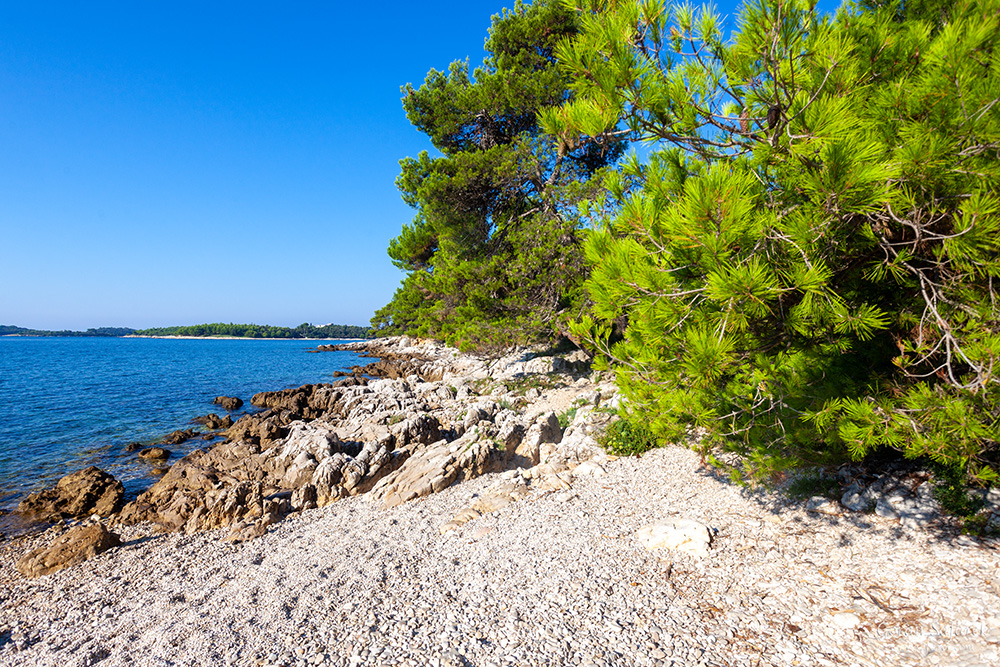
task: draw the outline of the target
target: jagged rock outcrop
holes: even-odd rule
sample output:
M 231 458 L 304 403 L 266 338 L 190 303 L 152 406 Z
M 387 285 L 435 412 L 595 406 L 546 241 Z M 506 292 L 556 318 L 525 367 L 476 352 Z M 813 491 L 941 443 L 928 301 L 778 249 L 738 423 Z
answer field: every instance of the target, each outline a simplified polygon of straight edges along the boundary
M 524 353 L 488 365 L 433 343 L 421 343 L 403 338 L 364 343 L 364 349 L 383 358 L 355 371 L 381 376 L 372 380 L 356 375 L 335 382 L 255 394 L 250 402 L 261 411 L 243 416 L 226 431 L 228 441 L 206 450 L 196 450 L 178 461 L 161 479 L 121 512 L 120 522 L 152 521 L 166 530 L 194 531 L 230 526 L 229 540 L 240 541 L 264 534 L 269 526 L 289 512 L 320 507 L 345 496 L 362 494 L 387 508 L 442 489 L 455 482 L 514 465 L 542 470 L 546 460 L 554 488 L 569 485 L 557 476 L 586 457 L 592 440 L 577 421 L 567 432 L 574 447 L 563 451 L 559 443 L 567 439 L 554 412 L 524 414 L 523 409 L 542 394 L 536 390 L 531 399 L 492 380 L 492 376 L 511 378 L 510 368 L 546 370 L 571 367 L 557 356 L 524 367 Z M 489 511 L 485 499 L 478 511 Z
M 73 528 L 58 538 L 49 546 L 36 549 L 28 553 L 17 562 L 16 567 L 26 577 L 37 577 L 53 573 L 79 563 L 120 544 L 119 536 L 109 531 L 100 522 Z
M 124 486 L 111 475 L 92 466 L 68 475 L 59 480 L 55 487 L 31 494 L 18 505 L 17 512 L 35 520 L 46 521 L 94 515 L 109 516 L 119 509 L 124 495 Z
M 368 494 L 367 498 L 374 502 L 381 502 L 384 507 L 392 507 L 407 501 L 439 491 L 460 479 L 467 479 L 489 471 L 501 469 L 505 462 L 505 453 L 490 437 L 482 437 L 478 430 L 473 430 L 453 442 L 442 440 L 422 449 L 410 458 L 396 471 L 382 479 Z

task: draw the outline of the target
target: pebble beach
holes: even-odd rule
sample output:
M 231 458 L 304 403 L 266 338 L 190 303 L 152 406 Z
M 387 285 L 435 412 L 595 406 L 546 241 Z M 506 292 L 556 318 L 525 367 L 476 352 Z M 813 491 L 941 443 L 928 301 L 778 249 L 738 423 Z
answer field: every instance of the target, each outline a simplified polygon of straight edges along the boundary
M 639 665 L 994 665 L 1000 661 L 1000 565 L 995 542 L 973 539 L 948 528 L 913 529 L 872 513 L 814 511 L 778 492 L 735 485 L 703 466 L 695 453 L 676 445 L 631 458 L 602 457 L 598 473 L 578 474 L 567 488 L 532 488 L 525 497 L 443 533 L 441 528 L 466 506 L 523 473 L 519 469 L 491 472 L 387 509 L 362 494 L 288 515 L 258 538 L 236 543 L 225 542 L 226 529 L 164 534 L 148 524 L 116 527 L 124 545 L 66 569 L 33 579 L 23 577 L 13 565 L 24 553 L 50 542 L 63 528 L 0 543 L 0 665 L 283 665 L 390 666 Z M 712 541 L 706 554 L 647 548 L 635 536 L 642 526 L 688 518 L 710 527 Z

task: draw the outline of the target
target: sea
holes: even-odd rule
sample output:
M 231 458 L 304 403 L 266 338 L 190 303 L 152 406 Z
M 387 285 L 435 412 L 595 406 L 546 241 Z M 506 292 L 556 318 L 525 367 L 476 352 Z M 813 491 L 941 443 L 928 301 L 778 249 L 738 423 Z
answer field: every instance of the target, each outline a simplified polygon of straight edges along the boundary
M 202 428 L 192 423 L 193 418 L 211 413 L 223 415 L 227 412 L 212 401 L 217 396 L 236 396 L 246 403 L 232 418 L 256 409 L 249 405 L 252 394 L 333 380 L 333 373 L 366 363 L 356 352 L 315 352 L 316 346 L 330 341 L 246 339 L 194 339 L 15 337 L 0 337 L 0 530 L 10 530 L 15 518 L 8 514 L 27 493 L 50 487 L 66 474 L 94 464 L 123 482 L 130 498 L 154 483 L 153 467 L 125 448 L 130 443 L 152 444 L 175 429 Z M 208 443 L 199 438 L 171 446 L 172 461 Z

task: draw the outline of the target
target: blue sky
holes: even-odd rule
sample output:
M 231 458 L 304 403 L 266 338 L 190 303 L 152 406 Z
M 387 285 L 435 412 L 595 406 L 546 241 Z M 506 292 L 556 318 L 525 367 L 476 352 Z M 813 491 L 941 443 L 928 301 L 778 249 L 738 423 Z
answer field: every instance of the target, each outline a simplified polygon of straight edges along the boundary
M 363 324 L 390 298 L 402 277 L 384 253 L 388 242 L 413 215 L 394 188 L 400 159 L 431 147 L 425 137 L 409 125 L 400 107 L 400 85 L 421 82 L 429 68 L 443 69 L 454 59 L 480 60 L 491 15 L 514 2 L 467 0 L 463 2 L 232 2 L 0 2 L 0 323 L 46 329 L 82 329 L 101 326 L 145 327 L 218 321 L 251 322 L 293 326 L 302 322 Z

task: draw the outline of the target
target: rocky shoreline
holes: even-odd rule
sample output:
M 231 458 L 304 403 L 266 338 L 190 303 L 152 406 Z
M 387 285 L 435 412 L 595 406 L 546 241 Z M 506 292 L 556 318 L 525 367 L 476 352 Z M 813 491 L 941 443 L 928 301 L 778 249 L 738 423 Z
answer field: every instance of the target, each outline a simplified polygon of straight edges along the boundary
M 242 417 L 227 430 L 228 441 L 185 456 L 134 502 L 108 510 L 106 493 L 99 513 L 0 546 L 0 664 L 476 665 L 899 664 L 993 664 L 1000 656 L 1000 621 L 995 613 L 1000 590 L 996 545 L 937 529 L 924 484 L 888 486 L 884 480 L 849 487 L 841 503 L 816 498 L 804 503 L 732 485 L 701 465 L 696 454 L 681 448 L 659 449 L 640 458 L 610 458 L 596 443 L 618 400 L 611 378 L 592 374 L 582 354 L 542 356 L 523 351 L 489 363 L 427 341 L 399 338 L 338 345 L 379 359 L 334 383 L 255 395 L 251 402 L 264 411 Z M 75 530 L 104 545 L 70 567 L 29 580 L 31 553 L 45 570 L 45 549 L 66 549 Z

